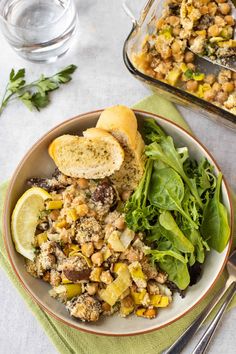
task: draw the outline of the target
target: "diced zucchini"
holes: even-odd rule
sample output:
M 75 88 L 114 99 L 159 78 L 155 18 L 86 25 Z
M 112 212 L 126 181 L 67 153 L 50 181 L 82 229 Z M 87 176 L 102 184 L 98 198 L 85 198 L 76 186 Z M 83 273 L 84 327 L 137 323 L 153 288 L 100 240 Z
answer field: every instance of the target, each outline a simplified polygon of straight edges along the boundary
M 76 208 L 72 208 L 67 211 L 67 215 L 69 218 L 70 219 L 73 221 L 75 221 L 79 218 L 75 209 Z
M 68 224 L 64 218 L 63 220 L 56 222 L 56 225 L 55 226 L 62 229 L 62 228 L 66 228 L 68 225 Z
M 130 228 L 126 228 L 122 233 L 120 237 L 120 241 L 121 241 L 125 249 L 127 249 L 130 244 L 134 238 L 135 234 L 135 232 L 134 231 L 129 229 Z
M 128 268 L 126 267 L 122 267 L 117 278 L 103 290 L 101 290 L 100 295 L 101 298 L 111 306 L 113 306 L 120 297 L 125 290 L 131 285 L 131 280 Z
M 169 304 L 169 298 L 166 296 L 162 296 L 160 301 L 157 307 L 167 307 Z
M 108 239 L 108 243 L 112 249 L 116 252 L 121 252 L 125 251 L 125 248 L 120 239 L 121 233 L 118 231 L 113 231 L 109 237 Z
M 162 296 L 163 295 L 150 295 L 150 301 L 151 305 L 155 306 L 153 307 L 158 307 L 159 304 L 161 300 Z
M 135 304 L 137 305 L 141 305 L 144 298 L 147 292 L 145 289 L 143 289 L 139 292 L 135 292 L 131 290 L 131 295 L 133 299 Z
M 175 86 L 181 74 L 181 71 L 179 69 L 175 68 L 173 69 L 169 72 L 167 76 L 167 80 L 170 85 Z
M 205 76 L 205 74 L 203 73 L 193 73 L 192 78 L 196 81 L 200 81 L 204 80 Z
M 47 232 L 42 232 L 44 233 L 41 233 L 36 236 L 37 240 L 37 244 L 40 246 L 47 241 Z
M 139 288 L 145 288 L 147 285 L 146 277 L 142 270 L 141 264 L 137 261 L 135 261 L 128 266 L 131 276 L 133 280 Z
M 120 310 L 120 315 L 123 317 L 125 317 L 132 313 L 134 309 L 134 306 L 126 307 L 122 304 L 124 303 L 121 303 Z
M 98 267 L 96 268 L 95 268 L 91 271 L 90 276 L 90 280 L 94 281 L 95 282 L 100 282 L 100 277 L 102 272 L 102 268 Z
M 49 210 L 57 209 L 61 209 L 63 205 L 63 202 L 60 200 L 54 200 L 50 201 L 47 201 L 46 204 L 46 209 Z
M 213 37 L 209 39 L 209 42 L 212 43 L 217 43 L 225 40 L 223 39 L 225 38 L 223 38 L 219 36 L 217 37 Z

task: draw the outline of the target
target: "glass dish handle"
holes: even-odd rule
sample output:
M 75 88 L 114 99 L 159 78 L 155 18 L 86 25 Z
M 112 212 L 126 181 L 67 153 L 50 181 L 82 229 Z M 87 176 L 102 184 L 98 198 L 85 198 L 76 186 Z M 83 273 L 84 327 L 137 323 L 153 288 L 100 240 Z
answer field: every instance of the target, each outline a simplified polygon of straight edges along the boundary
M 137 20 L 129 4 L 131 2 L 128 0 L 124 0 L 122 4 L 122 6 L 125 12 L 132 21 L 134 26 L 138 26 L 137 25 L 141 26 L 143 23 L 149 11 L 153 4 L 156 0 L 148 0 L 144 6 L 143 10 L 141 12 L 139 20 Z

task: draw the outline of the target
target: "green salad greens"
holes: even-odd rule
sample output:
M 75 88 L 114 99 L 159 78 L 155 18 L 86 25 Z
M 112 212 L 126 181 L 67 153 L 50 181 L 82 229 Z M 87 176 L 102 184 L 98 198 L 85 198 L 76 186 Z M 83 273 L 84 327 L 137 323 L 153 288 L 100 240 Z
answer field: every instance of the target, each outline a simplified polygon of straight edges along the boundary
M 126 222 L 129 228 L 135 231 L 144 232 L 146 243 L 151 247 L 146 251 L 150 256 L 152 261 L 157 263 L 159 267 L 168 274 L 168 279 L 174 283 L 181 290 L 186 289 L 190 283 L 191 267 L 204 263 L 206 251 L 213 249 L 219 252 L 223 251 L 227 244 L 230 236 L 230 230 L 226 207 L 220 202 L 220 193 L 222 177 L 220 172 L 217 178 L 213 172 L 213 167 L 205 157 L 200 162 L 190 159 L 187 147 L 176 148 L 172 138 L 166 135 L 153 119 L 146 119 L 144 126 L 144 134 L 147 158 L 144 175 L 137 188 L 125 205 Z

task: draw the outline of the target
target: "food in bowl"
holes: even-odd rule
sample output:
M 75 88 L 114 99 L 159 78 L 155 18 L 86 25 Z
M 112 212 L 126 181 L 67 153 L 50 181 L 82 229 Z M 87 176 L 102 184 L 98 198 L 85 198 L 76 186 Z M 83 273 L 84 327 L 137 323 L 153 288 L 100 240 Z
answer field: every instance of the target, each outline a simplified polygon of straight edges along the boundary
M 196 96 L 212 103 L 231 112 L 236 115 L 236 73 L 232 71 L 225 69 L 220 70 L 217 74 L 214 72 L 206 72 L 199 67 L 194 53 L 201 55 L 207 55 L 211 59 L 223 58 L 226 60 L 231 56 L 236 56 L 236 41 L 233 37 L 235 21 L 231 13 L 231 6 L 227 1 L 193 0 L 184 1 L 180 0 L 165 1 L 162 15 L 159 19 L 154 18 L 148 26 L 149 30 L 143 42 L 142 50 L 138 54 L 134 54 L 132 59 L 135 66 L 141 71 L 147 75 L 187 91 Z
M 88 129 L 76 143 L 72 136 L 66 135 L 56 138 L 49 147 L 49 152 L 59 170 L 50 178 L 33 177 L 28 180 L 30 187 L 18 201 L 12 215 L 12 234 L 17 250 L 26 257 L 26 268 L 29 273 L 51 284 L 50 295 L 63 302 L 71 315 L 83 321 L 95 322 L 103 315 L 110 315 L 116 312 L 125 317 L 132 313 L 150 319 L 157 317 L 158 308 L 168 307 L 171 303 L 173 290 L 185 290 L 199 271 L 200 264 L 204 262 L 206 250 L 210 247 L 222 251 L 228 242 L 229 232 L 226 209 L 220 201 L 221 174 L 216 178 L 209 163 L 205 160 L 198 164 L 189 160 L 187 148 L 175 149 L 172 140 L 150 119 L 145 124 L 143 136 L 147 145 L 145 157 L 143 140 L 137 129 L 137 122 L 134 114 L 129 108 L 117 106 L 102 112 L 96 128 Z M 108 173 L 103 167 L 101 157 L 107 155 L 114 148 L 121 160 L 109 164 Z M 163 170 L 169 178 L 163 191 L 159 173 L 165 181 Z M 89 172 L 95 174 L 96 178 L 86 178 L 86 165 Z M 100 139 L 101 151 L 97 151 L 98 147 L 96 139 Z M 90 152 L 87 156 L 86 152 L 89 145 Z M 104 164 L 111 160 L 104 158 Z M 25 225 L 23 234 L 21 224 Z M 160 190 L 151 191 L 154 187 Z M 163 197 L 167 203 L 163 205 Z

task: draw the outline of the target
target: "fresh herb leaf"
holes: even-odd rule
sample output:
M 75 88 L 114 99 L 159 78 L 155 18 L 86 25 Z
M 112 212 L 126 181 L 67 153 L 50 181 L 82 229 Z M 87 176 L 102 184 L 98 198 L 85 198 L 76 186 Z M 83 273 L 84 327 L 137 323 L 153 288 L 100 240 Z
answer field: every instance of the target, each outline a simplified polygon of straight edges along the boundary
M 9 102 L 14 98 L 18 98 L 27 108 L 31 110 L 35 109 L 39 111 L 42 108 L 46 107 L 50 103 L 49 97 L 49 93 L 59 88 L 61 84 L 64 84 L 68 82 L 72 79 L 72 75 L 77 67 L 72 64 L 63 69 L 50 77 L 46 77 L 43 75 L 37 80 L 31 83 L 26 84 L 25 79 L 25 69 L 21 69 L 16 72 L 12 69 L 9 76 L 9 81 L 6 88 L 0 107 L 0 115 Z
M 153 162 L 149 159 L 146 165 L 145 172 L 140 182 L 138 187 L 126 204 L 124 209 L 126 214 L 126 222 L 129 228 L 135 231 L 140 231 L 151 228 L 150 222 L 156 214 L 155 210 L 150 206 L 147 205 L 147 201 L 149 184 L 152 172 Z

